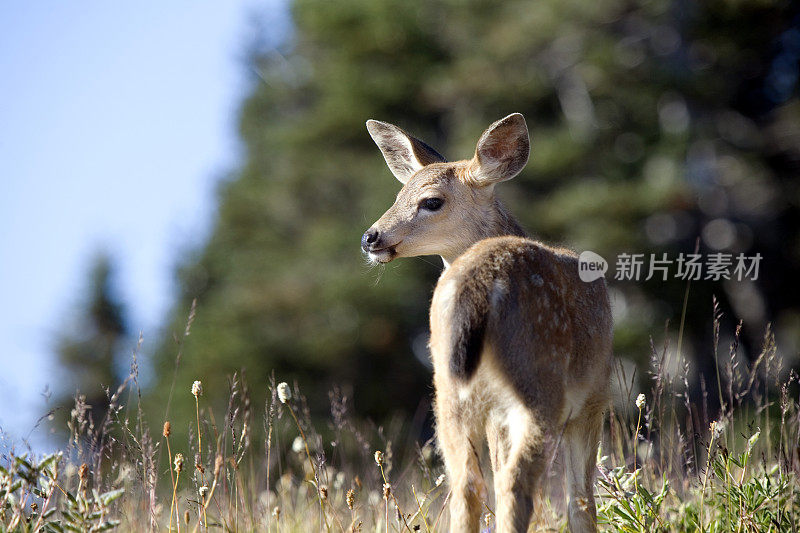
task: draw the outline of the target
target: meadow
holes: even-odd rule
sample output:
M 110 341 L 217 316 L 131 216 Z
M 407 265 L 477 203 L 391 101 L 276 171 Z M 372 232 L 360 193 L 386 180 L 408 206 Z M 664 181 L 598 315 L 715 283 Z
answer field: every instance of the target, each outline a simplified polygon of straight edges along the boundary
M 57 454 L 39 455 L 24 450 L 5 454 L 0 469 L 0 527 L 4 531 L 184 531 L 363 532 L 447 531 L 448 482 L 433 442 L 417 442 L 409 420 L 397 419 L 380 426 L 359 419 L 350 411 L 350 400 L 338 390 L 330 392 L 331 413 L 310 413 L 302 391 L 276 378 L 269 383 L 248 384 L 237 375 L 231 376 L 228 406 L 222 416 L 204 403 L 202 380 L 174 384 L 174 394 L 193 395 L 196 409 L 193 420 L 166 420 L 162 427 L 148 427 L 139 389 L 135 355 L 130 377 L 115 391 L 108 391 L 108 410 L 94 415 L 79 395 L 68 420 L 69 442 Z M 716 358 L 717 376 L 710 395 L 704 386 L 698 398 L 690 389 L 691 363 L 682 357 L 680 344 L 652 345 L 646 390 L 639 391 L 637 376 L 618 363 L 614 371 L 613 393 L 597 463 L 596 495 L 600 530 L 625 532 L 677 531 L 796 532 L 800 523 L 800 488 L 797 481 L 800 449 L 800 414 L 796 371 L 785 366 L 769 327 L 764 333 L 762 351 L 746 361 L 739 344 L 741 322 L 729 336 L 731 344 L 721 345 L 721 315 L 715 307 L 713 344 L 703 356 Z M 545 482 L 548 488 L 537 501 L 534 531 L 564 531 L 561 456 L 553 453 Z M 250 404 L 248 391 L 255 386 L 269 388 L 265 405 Z M 188 443 L 171 438 L 176 423 L 193 427 Z M 494 531 L 492 502 L 485 502 L 483 531 Z

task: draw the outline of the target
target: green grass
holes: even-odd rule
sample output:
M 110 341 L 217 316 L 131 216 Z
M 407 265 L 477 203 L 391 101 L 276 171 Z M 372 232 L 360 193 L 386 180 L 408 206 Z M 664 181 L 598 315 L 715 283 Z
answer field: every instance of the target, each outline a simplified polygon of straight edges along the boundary
M 408 436 L 408 421 L 396 420 L 381 428 L 353 418 L 341 393 L 332 394 L 330 421 L 311 423 L 323 414 L 309 412 L 300 390 L 270 382 L 267 402 L 259 411 L 250 404 L 246 385 L 234 375 L 225 416 L 217 418 L 193 383 L 175 383 L 175 394 L 194 394 L 197 414 L 193 420 L 169 421 L 191 428 L 192 437 L 185 443 L 172 442 L 170 427 L 153 434 L 139 405 L 135 374 L 109 396 L 108 411 L 94 421 L 79 396 L 69 421 L 70 441 L 60 453 L 48 455 L 6 453 L 0 469 L 0 531 L 204 530 L 296 532 L 321 531 L 447 531 L 448 484 L 432 442 L 419 444 Z M 800 490 L 797 479 L 800 448 L 800 415 L 797 398 L 797 374 L 784 366 L 768 329 L 761 352 L 750 365 L 740 359 L 737 327 L 730 347 L 719 348 L 719 318 L 716 314 L 713 352 L 706 355 L 717 359 L 719 395 L 693 397 L 689 388 L 690 363 L 668 345 L 652 350 L 649 386 L 638 402 L 633 378 L 618 365 L 613 382 L 615 400 L 610 407 L 598 460 L 597 505 L 600 530 L 627 532 L 676 531 L 796 531 L 800 525 Z M 544 483 L 548 488 L 537 503 L 534 530 L 564 531 L 561 459 L 556 455 Z M 493 502 L 485 505 L 485 530 L 492 530 Z M 125 392 L 130 399 L 125 406 L 119 401 Z

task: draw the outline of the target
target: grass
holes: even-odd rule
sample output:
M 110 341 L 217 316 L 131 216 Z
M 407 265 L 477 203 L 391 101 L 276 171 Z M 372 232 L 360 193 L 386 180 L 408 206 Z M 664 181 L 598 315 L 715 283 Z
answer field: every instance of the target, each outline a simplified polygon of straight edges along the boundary
M 0 468 L 0 531 L 100 531 L 104 530 L 245 531 L 301 532 L 316 531 L 447 531 L 448 484 L 433 444 L 410 442 L 398 420 L 383 428 L 355 420 L 340 393 L 332 393 L 331 422 L 319 429 L 298 388 L 271 380 L 267 402 L 258 413 L 250 404 L 246 384 L 237 376 L 231 377 L 228 407 L 219 421 L 204 400 L 201 383 L 175 383 L 175 393 L 194 395 L 196 420 L 166 421 L 160 435 L 154 435 L 143 421 L 135 359 L 131 376 L 109 396 L 108 410 L 96 422 L 80 396 L 69 418 L 70 441 L 61 452 L 45 455 L 7 453 Z M 607 413 L 606 429 L 598 456 L 597 508 L 601 530 L 628 532 L 674 531 L 741 532 L 797 531 L 800 524 L 800 488 L 797 481 L 800 447 L 800 408 L 797 397 L 797 372 L 784 368 L 769 327 L 759 355 L 748 364 L 740 357 L 739 324 L 727 349 L 720 347 L 720 315 L 715 305 L 713 346 L 718 394 L 710 398 L 704 386 L 696 398 L 689 387 L 691 366 L 679 349 L 652 346 L 648 391 L 635 390 L 635 378 L 618 365 L 614 377 L 615 400 Z M 549 488 L 537 502 L 534 530 L 564 531 L 561 460 L 557 455 L 545 479 Z M 172 423 L 193 427 L 191 439 L 183 445 L 170 440 Z M 485 530 L 492 531 L 493 502 L 485 502 Z M 256 422 L 262 426 L 257 442 L 253 436 Z M 126 392 L 129 399 L 123 406 L 120 399 Z

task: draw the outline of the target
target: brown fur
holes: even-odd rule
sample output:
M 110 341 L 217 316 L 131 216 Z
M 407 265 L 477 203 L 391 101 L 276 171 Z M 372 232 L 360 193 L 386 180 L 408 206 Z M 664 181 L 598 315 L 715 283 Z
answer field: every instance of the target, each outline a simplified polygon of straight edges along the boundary
M 498 532 L 526 531 L 532 514 L 534 494 L 554 445 L 562 434 L 567 468 L 568 520 L 572 532 L 597 530 L 593 490 L 596 454 L 607 396 L 611 359 L 612 321 L 604 279 L 585 284 L 579 279 L 577 256 L 569 250 L 552 248 L 528 238 L 494 196 L 494 184 L 511 178 L 525 165 L 528 155 L 527 127 L 521 115 L 512 115 L 495 123 L 482 135 L 472 160 L 449 163 L 395 162 L 406 180 L 395 203 L 367 233 L 362 244 L 373 260 L 386 262 L 400 256 L 440 254 L 449 265 L 439 279 L 433 296 L 430 317 L 437 437 L 449 476 L 451 531 L 476 531 L 489 496 L 479 464 L 484 441 L 488 444 L 494 478 L 495 510 Z M 421 207 L 430 196 L 444 200 L 442 207 L 432 212 Z M 382 151 L 395 155 L 401 151 L 376 140 Z M 405 168 L 418 168 L 407 176 Z M 404 147 L 414 142 L 400 139 Z
M 485 436 L 489 445 L 495 479 L 498 531 L 526 531 L 530 517 L 533 493 L 562 427 L 568 460 L 569 522 L 574 532 L 595 529 L 593 495 L 594 465 L 611 359 L 611 317 L 603 279 L 587 284 L 578 279 L 577 257 L 570 252 L 553 249 L 527 238 L 497 237 L 479 241 L 449 267 L 438 281 L 431 308 L 431 351 L 434 367 L 437 433 L 451 479 L 451 508 L 470 507 L 479 494 L 485 493 L 476 461 L 463 459 L 474 448 L 481 446 Z M 485 320 L 481 359 L 467 381 L 451 369 L 457 325 L 471 326 L 476 318 Z M 477 523 L 469 513 L 454 522 L 453 531 L 476 531 Z

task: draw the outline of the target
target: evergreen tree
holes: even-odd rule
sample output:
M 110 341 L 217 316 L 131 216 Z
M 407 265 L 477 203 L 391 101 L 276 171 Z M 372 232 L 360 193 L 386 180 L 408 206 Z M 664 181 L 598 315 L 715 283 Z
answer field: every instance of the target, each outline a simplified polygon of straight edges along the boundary
M 298 379 L 316 413 L 323 413 L 332 384 L 350 384 L 360 414 L 381 417 L 396 409 L 411 411 L 430 393 L 425 347 L 429 296 L 440 268 L 438 258 L 392 262 L 386 269 L 367 269 L 359 252 L 359 236 L 390 205 L 398 187 L 363 127 L 368 117 L 396 123 L 452 159 L 469 157 L 480 132 L 492 121 L 516 110 L 526 115 L 532 136 L 532 159 L 523 174 L 497 189 L 529 232 L 543 240 L 595 251 L 613 261 L 618 253 L 691 253 L 699 236 L 704 251 L 763 253 L 762 280 L 747 284 L 700 282 L 692 287 L 684 344 L 708 355 L 712 292 L 738 314 L 750 309 L 753 339 L 768 320 L 797 306 L 797 289 L 775 287 L 772 276 L 798 267 L 798 254 L 782 245 L 797 242 L 796 176 L 800 117 L 796 86 L 784 65 L 797 65 L 797 8 L 783 2 L 580 1 L 576 0 L 420 2 L 389 0 L 296 0 L 293 4 L 293 38 L 278 50 L 255 50 L 248 63 L 257 75 L 241 110 L 240 130 L 245 149 L 242 167 L 219 187 L 217 218 L 211 238 L 180 270 L 181 290 L 170 332 L 183 332 L 190 301 L 197 297 L 197 314 L 176 377 L 180 385 L 202 378 L 209 401 L 221 403 L 226 393 L 226 374 L 245 366 L 251 382 L 264 383 L 274 368 L 281 380 Z M 644 362 L 649 356 L 648 337 L 660 335 L 666 319 L 678 326 L 686 283 L 673 280 L 612 284 L 617 315 L 616 350 L 619 356 Z M 156 384 L 152 396 L 162 405 L 171 386 L 177 348 L 169 339 L 155 356 Z M 188 393 L 176 395 L 173 412 L 188 414 L 193 402 Z M 765 301 L 778 302 L 777 307 L 752 308 Z
M 60 396 L 58 403 L 62 412 L 60 418 L 66 419 L 73 405 L 76 392 L 84 396 L 95 420 L 104 414 L 108 404 L 105 388 L 113 392 L 120 383 L 117 369 L 123 341 L 128 338 L 128 333 L 124 308 L 114 290 L 114 265 L 108 253 L 99 253 L 94 260 L 89 275 L 87 297 L 73 318 L 67 321 L 63 332 L 58 337 L 55 348 L 59 361 L 67 375 L 59 391 Z

